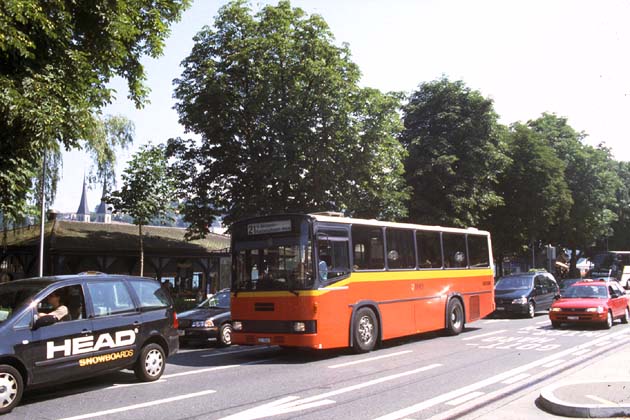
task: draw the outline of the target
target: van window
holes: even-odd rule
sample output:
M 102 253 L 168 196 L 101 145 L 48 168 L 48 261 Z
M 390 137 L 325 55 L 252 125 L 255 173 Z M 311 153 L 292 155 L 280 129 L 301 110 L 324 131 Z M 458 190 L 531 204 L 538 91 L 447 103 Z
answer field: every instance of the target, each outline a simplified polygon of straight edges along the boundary
M 135 307 L 128 290 L 123 281 L 117 280 L 109 280 L 105 282 L 88 282 L 87 286 L 93 305 L 93 310 L 95 317 L 112 315 L 127 312 L 134 311 Z
M 166 291 L 157 282 L 137 280 L 128 280 L 134 290 L 139 300 L 140 306 L 143 308 L 163 308 L 168 307 L 172 304 Z

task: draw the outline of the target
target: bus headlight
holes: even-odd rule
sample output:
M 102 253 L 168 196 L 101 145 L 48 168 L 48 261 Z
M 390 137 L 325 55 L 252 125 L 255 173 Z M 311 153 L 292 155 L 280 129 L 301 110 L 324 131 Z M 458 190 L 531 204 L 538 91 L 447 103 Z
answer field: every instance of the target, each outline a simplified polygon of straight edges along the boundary
M 293 331 L 296 332 L 305 332 L 306 330 L 306 326 L 304 322 L 294 322 L 293 325 Z
M 232 323 L 232 327 L 234 331 L 241 331 L 242 329 L 242 322 L 240 321 L 233 321 Z

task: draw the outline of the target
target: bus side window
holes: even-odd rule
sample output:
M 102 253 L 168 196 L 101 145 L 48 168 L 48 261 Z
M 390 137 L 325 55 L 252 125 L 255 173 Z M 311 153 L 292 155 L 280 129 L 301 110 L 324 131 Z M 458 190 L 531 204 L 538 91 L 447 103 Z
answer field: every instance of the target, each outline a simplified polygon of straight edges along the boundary
M 416 237 L 418 253 L 418 262 L 419 268 L 442 268 L 442 257 L 440 233 L 431 231 L 416 231 Z
M 413 230 L 386 228 L 388 268 L 393 269 L 414 269 L 416 265 L 415 256 L 413 237 Z
M 354 270 L 381 270 L 385 268 L 383 234 L 382 229 L 378 227 L 357 225 L 352 225 L 352 235 L 354 254 Z
M 467 266 L 466 248 L 465 235 L 457 233 L 443 233 L 444 262 L 446 268 L 463 268 Z
M 489 254 L 488 241 L 486 236 L 480 235 L 471 235 L 467 235 L 467 240 L 469 256 L 469 263 L 470 267 L 490 267 L 489 258 Z

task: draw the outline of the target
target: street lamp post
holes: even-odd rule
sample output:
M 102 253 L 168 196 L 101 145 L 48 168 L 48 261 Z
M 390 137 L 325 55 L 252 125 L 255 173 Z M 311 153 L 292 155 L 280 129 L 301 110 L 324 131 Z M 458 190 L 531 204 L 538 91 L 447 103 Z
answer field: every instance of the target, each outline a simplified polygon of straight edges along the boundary
M 41 186 L 40 197 L 41 201 L 40 224 L 40 238 L 39 261 L 39 276 L 42 277 L 43 275 L 44 252 L 45 226 L 45 187 L 46 165 L 46 153 L 44 150 L 43 160 L 41 180 Z

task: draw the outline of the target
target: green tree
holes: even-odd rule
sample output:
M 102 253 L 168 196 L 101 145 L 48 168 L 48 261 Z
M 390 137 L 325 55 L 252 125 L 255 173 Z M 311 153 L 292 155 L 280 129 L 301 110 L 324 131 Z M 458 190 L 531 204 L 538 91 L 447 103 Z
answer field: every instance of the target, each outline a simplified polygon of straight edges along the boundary
M 128 81 L 129 97 L 140 107 L 144 101 L 148 92 L 144 85 L 145 75 L 140 59 L 145 55 L 156 57 L 161 54 L 170 23 L 178 19 L 190 0 L 145 0 L 78 2 L 59 0 L 3 0 L 0 4 L 0 213 L 11 218 L 19 218 L 25 208 L 27 196 L 32 186 L 32 181 L 40 172 L 44 153 L 79 147 L 82 140 L 91 141 L 98 130 L 97 115 L 101 108 L 111 102 L 114 92 L 107 86 L 112 77 L 119 76 Z
M 131 216 L 138 227 L 140 255 L 140 276 L 144 274 L 144 252 L 142 228 L 155 218 L 165 218 L 172 209 L 171 203 L 175 193 L 174 181 L 168 169 L 168 165 L 164 146 L 160 145 L 154 146 L 149 144 L 142 147 L 131 159 L 122 176 L 123 185 L 121 189 L 114 192 L 105 200 L 114 206 L 114 213 L 123 213 Z
M 558 235 L 565 246 L 572 250 L 570 265 L 570 271 L 574 276 L 577 272 L 576 265 L 579 251 L 583 251 L 602 239 L 611 235 L 611 225 L 616 218 L 614 211 L 616 204 L 615 193 L 618 187 L 619 179 L 615 171 L 615 164 L 609 149 L 602 146 L 594 147 L 582 143 L 587 134 L 578 132 L 569 125 L 566 118 L 545 113 L 538 119 L 527 123 L 533 130 L 538 133 L 555 149 L 557 156 L 565 162 L 565 171 L 564 178 L 570 190 L 573 202 L 569 214 L 568 220 L 560 225 Z
M 119 115 L 115 116 L 110 115 L 98 120 L 96 131 L 92 137 L 92 141 L 87 144 L 86 148 L 92 158 L 94 164 L 90 178 L 91 183 L 98 183 L 102 185 L 104 191 L 108 191 L 115 186 L 116 180 L 116 175 L 115 168 L 117 163 L 116 156 L 118 149 L 126 149 L 133 143 L 134 129 L 134 125 L 130 120 L 123 116 Z
M 611 224 L 613 232 L 612 236 L 607 241 L 608 249 L 615 250 L 630 250 L 630 162 L 616 162 L 616 170 L 617 176 L 620 181 L 617 185 L 616 198 L 616 212 L 617 220 Z
M 527 246 L 535 246 L 537 241 L 552 242 L 553 228 L 566 222 L 572 201 L 570 192 L 564 178 L 565 163 L 556 155 L 555 151 L 542 136 L 523 124 L 517 123 L 511 126 L 507 141 L 507 154 L 510 159 L 510 164 L 499 176 L 498 191 L 505 204 L 494 209 L 488 217 L 495 247 L 498 251 L 498 260 L 502 261 L 503 253 L 522 253 Z
M 360 69 L 351 61 L 348 45 L 337 47 L 326 22 L 319 15 L 310 15 L 282 0 L 277 6 L 267 6 L 255 14 L 240 0 L 221 8 L 212 28 L 206 27 L 196 35 L 192 53 L 183 62 L 184 70 L 181 78 L 175 81 L 176 109 L 185 128 L 201 136 L 200 143 L 178 139 L 170 140 L 170 153 L 179 158 L 180 185 L 187 194 L 184 210 L 192 235 L 203 235 L 217 213 L 225 214 L 228 221 L 259 214 L 295 211 L 343 210 L 352 215 L 395 218 L 404 216 L 403 149 L 396 138 L 400 128 L 398 120 L 399 95 L 359 88 Z
M 404 112 L 404 129 L 402 141 L 408 151 L 405 167 L 407 180 L 412 190 L 409 208 L 409 219 L 414 222 L 466 227 L 480 225 L 488 211 L 502 204 L 502 198 L 496 193 L 497 177 L 508 163 L 505 153 L 502 138 L 504 129 L 498 124 L 492 101 L 482 96 L 480 92 L 471 90 L 461 81 L 453 82 L 444 77 L 438 80 L 421 84 L 418 90 L 412 94 Z

